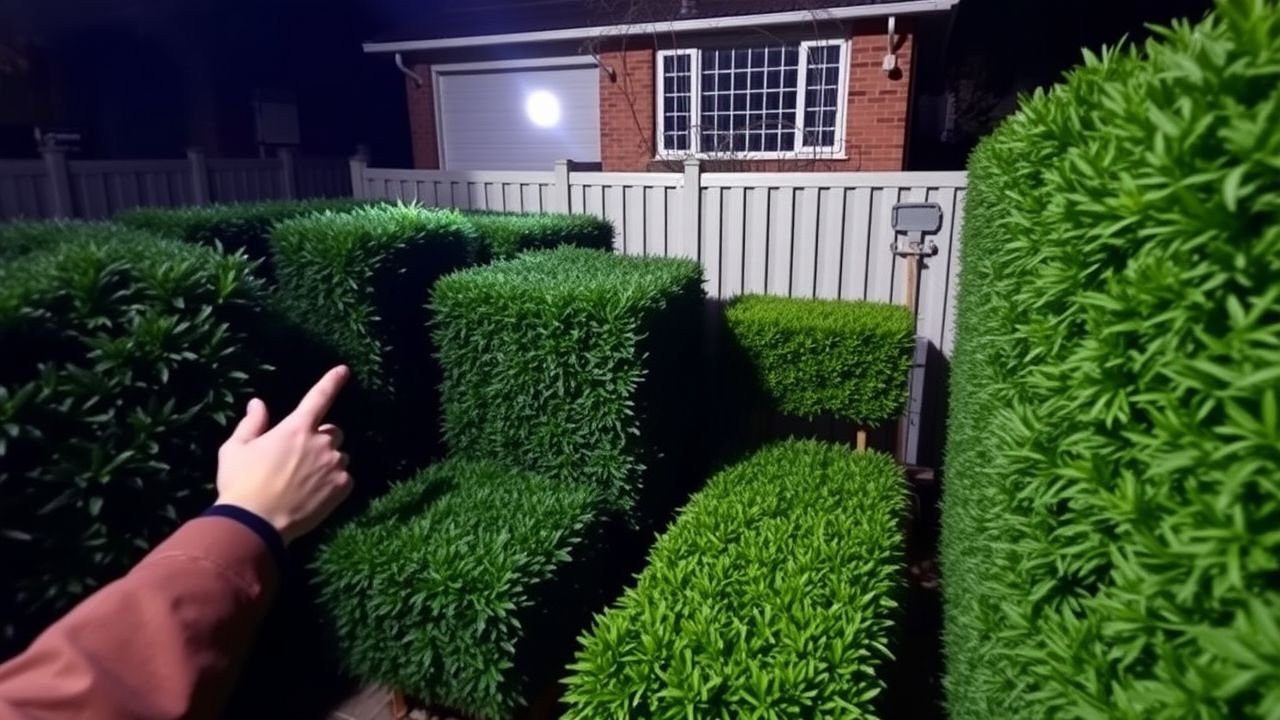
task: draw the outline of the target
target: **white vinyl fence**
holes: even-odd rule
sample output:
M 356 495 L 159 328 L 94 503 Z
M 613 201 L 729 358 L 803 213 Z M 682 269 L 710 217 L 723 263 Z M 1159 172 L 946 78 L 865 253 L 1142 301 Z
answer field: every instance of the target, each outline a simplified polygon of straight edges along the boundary
M 967 180 L 964 172 L 820 173 L 702 173 L 696 160 L 687 161 L 683 173 L 574 172 L 568 162 L 559 162 L 553 171 L 426 171 L 371 168 L 358 158 L 351 160 L 352 186 L 358 196 L 418 202 L 430 206 L 522 212 L 564 212 L 597 214 L 614 222 L 616 250 L 630 254 L 693 257 L 704 265 L 709 296 L 727 298 L 748 292 L 788 296 L 906 302 L 906 258 L 894 254 L 891 209 L 898 202 L 935 202 L 942 208 L 942 230 L 928 237 L 939 251 L 921 264 L 917 305 L 918 333 L 949 356 L 954 332 L 955 275 Z
M 139 206 L 170 206 L 327 196 L 345 196 L 351 194 L 349 166 L 345 161 L 334 158 L 295 158 L 291 152 L 283 151 L 275 158 L 230 159 L 208 158 L 198 151 L 190 151 L 186 159 L 134 160 L 69 160 L 62 150 L 46 150 L 40 160 L 0 160 L 0 219 L 70 217 L 93 219 L 107 218 L 123 209 Z

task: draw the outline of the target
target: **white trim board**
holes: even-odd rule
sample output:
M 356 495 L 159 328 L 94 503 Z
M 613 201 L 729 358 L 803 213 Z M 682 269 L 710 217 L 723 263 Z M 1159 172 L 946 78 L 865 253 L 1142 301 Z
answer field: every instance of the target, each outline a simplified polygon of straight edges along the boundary
M 900 2 L 735 16 L 676 20 L 666 22 L 592 26 L 540 31 L 405 41 L 363 43 L 365 53 L 385 53 L 508 44 L 590 39 L 599 37 L 678 33 L 812 22 L 816 20 L 841 20 L 946 11 L 954 7 L 961 0 L 906 0 Z

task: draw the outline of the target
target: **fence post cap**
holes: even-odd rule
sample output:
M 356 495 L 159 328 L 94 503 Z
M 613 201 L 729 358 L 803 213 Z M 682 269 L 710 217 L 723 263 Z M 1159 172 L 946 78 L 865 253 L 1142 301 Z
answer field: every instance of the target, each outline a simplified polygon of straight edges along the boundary
M 700 158 L 692 157 L 686 157 L 683 161 L 683 165 L 687 168 L 700 166 L 701 162 Z

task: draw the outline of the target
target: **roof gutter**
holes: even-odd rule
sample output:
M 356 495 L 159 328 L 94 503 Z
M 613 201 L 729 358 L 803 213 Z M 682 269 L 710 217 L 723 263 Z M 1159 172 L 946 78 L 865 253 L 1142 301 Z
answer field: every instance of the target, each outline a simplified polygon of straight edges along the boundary
M 733 29 L 811 22 L 815 20 L 843 20 L 948 11 L 961 0 L 905 0 L 901 2 L 736 16 L 687 19 L 662 22 L 596 26 L 516 33 L 362 44 L 365 53 L 389 53 L 519 43 L 586 40 L 600 37 L 676 33 Z

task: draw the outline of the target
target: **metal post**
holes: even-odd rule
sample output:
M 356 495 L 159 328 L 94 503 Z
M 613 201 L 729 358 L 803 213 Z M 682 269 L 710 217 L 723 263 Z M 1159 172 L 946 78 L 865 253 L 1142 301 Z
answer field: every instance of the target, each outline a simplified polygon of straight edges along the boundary
M 73 200 L 71 190 L 69 171 L 65 149 L 52 147 L 46 147 L 41 150 L 48 178 L 48 198 L 51 215 L 57 218 L 69 218 L 74 216 Z
M 210 203 L 209 176 L 206 157 L 203 150 L 199 148 L 194 147 L 186 149 L 190 167 L 191 181 L 192 203 L 196 205 L 206 205 Z

